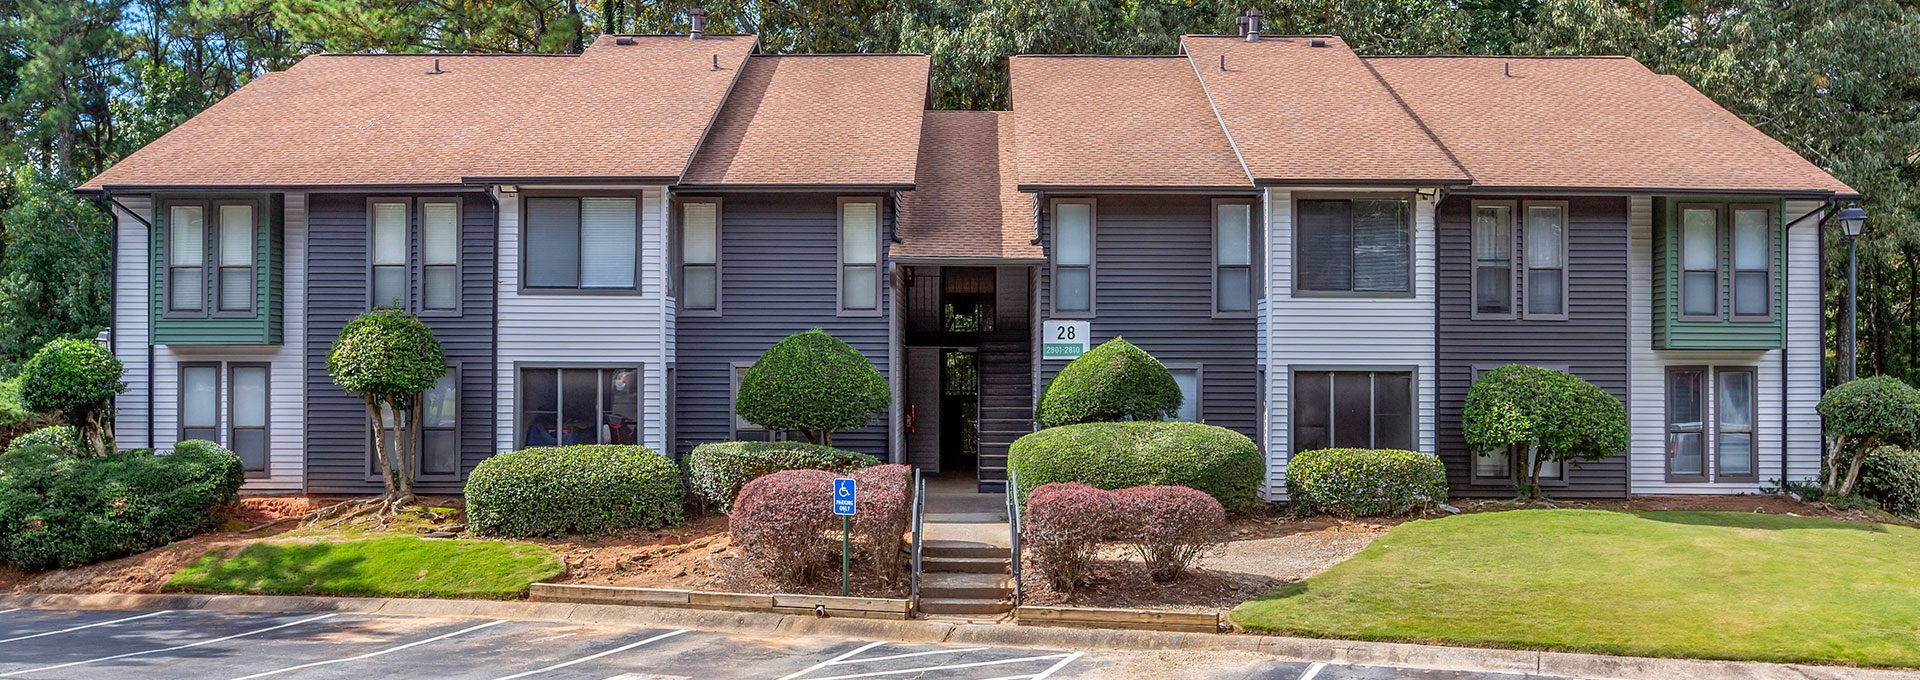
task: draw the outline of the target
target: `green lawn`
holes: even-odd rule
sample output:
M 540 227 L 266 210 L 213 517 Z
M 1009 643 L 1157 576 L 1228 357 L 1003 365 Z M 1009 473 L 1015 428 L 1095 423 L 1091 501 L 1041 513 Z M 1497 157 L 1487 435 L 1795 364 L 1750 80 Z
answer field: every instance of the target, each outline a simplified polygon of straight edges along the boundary
M 1636 655 L 1920 667 L 1920 530 L 1899 526 L 1763 514 L 1696 512 L 1627 513 L 1583 510 L 1520 510 L 1409 522 L 1380 537 L 1356 556 L 1315 577 L 1236 607 L 1230 616 L 1245 628 L 1304 636 L 1421 641 Z
M 256 543 L 230 558 L 215 550 L 170 577 L 168 589 L 213 592 L 489 598 L 511 598 L 523 593 L 531 583 L 558 575 L 563 570 L 559 559 L 543 547 L 523 543 L 471 540 L 429 540 L 411 536 L 391 536 L 356 540 L 289 543 Z

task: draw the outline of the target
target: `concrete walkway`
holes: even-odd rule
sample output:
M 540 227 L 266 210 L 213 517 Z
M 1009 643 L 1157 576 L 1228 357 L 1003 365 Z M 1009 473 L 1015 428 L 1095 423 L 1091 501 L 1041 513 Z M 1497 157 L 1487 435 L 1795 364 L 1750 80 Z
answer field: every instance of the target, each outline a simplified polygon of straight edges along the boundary
M 1003 493 L 980 493 L 971 475 L 950 474 L 927 479 L 927 501 L 923 529 L 925 538 L 920 608 L 924 613 L 996 620 L 1012 610 L 1012 586 L 1010 578 L 1010 530 Z

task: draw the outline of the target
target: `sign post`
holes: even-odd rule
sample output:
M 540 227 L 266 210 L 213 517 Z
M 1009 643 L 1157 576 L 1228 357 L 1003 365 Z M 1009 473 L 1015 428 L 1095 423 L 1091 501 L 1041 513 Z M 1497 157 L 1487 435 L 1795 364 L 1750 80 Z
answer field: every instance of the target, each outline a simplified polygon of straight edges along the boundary
M 1048 320 L 1043 322 L 1042 345 L 1042 360 L 1072 360 L 1086 353 L 1089 348 L 1089 321 L 1060 321 Z
M 850 590 L 850 517 L 855 514 L 856 504 L 856 481 L 849 478 L 835 478 L 834 483 L 833 509 L 835 514 L 841 516 L 843 533 L 842 558 L 842 596 L 848 595 Z

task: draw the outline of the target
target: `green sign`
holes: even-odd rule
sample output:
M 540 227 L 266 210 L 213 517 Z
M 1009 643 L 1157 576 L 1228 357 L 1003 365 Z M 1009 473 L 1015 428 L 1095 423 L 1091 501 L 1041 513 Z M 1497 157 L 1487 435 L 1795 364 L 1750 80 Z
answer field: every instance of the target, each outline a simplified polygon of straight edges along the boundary
M 1089 321 L 1043 321 L 1042 352 L 1042 360 L 1071 360 L 1077 358 L 1089 350 Z

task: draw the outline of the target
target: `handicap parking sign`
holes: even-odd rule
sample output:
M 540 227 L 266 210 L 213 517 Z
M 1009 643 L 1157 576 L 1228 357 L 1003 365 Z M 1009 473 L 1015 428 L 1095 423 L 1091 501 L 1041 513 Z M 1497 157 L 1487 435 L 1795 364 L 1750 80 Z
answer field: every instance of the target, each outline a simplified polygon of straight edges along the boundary
M 835 478 L 834 483 L 834 514 L 839 515 L 849 516 L 855 514 L 856 496 L 855 480 L 848 478 Z

